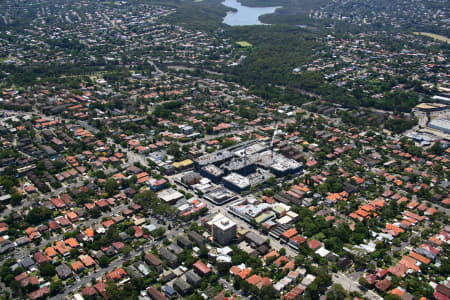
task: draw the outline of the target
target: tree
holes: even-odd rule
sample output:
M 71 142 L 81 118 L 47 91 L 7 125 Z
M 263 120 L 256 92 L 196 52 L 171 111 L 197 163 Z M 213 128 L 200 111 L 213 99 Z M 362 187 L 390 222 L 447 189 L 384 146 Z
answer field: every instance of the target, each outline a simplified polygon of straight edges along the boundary
M 165 227 L 160 227 L 156 229 L 151 232 L 151 235 L 155 238 L 159 238 L 164 235 L 165 231 L 166 231 Z
M 131 283 L 134 288 L 135 286 L 135 289 L 141 291 L 139 290 L 144 290 L 146 286 L 143 278 L 133 277 L 131 279 Z
M 234 254 L 232 257 L 232 265 L 238 265 L 247 261 L 248 257 L 248 254 L 246 252 L 240 251 L 239 252 Z
M 112 281 L 110 280 L 109 279 L 106 283 L 106 288 L 105 286 L 106 291 L 106 295 L 107 293 L 109 299 L 116 300 L 121 300 L 122 293 L 118 286 Z
M 14 279 L 14 274 L 12 273 L 10 267 L 17 261 L 13 258 L 9 258 L 4 262 L 0 269 L 0 276 L 2 281 L 7 285 L 9 285 Z
M 347 297 L 347 293 L 343 287 L 339 284 L 334 284 L 330 289 L 327 294 L 327 299 L 332 300 L 343 300 Z
M 342 223 L 338 225 L 336 233 L 336 237 L 340 239 L 343 243 L 345 243 L 349 242 L 351 235 L 351 231 L 348 225 L 344 223 Z
M 360 285 L 366 288 L 369 288 L 370 286 L 369 282 L 362 276 L 361 276 L 358 282 L 359 282 Z
M 116 181 L 112 179 L 108 179 L 105 184 L 105 190 L 108 194 L 110 196 L 114 195 L 116 190 L 118 187 L 118 185 Z
M 305 262 L 305 256 L 301 254 L 300 254 L 296 256 L 295 259 L 295 264 L 297 267 L 302 266 Z
M 172 215 L 174 214 L 174 210 L 172 206 L 160 200 L 153 191 L 149 190 L 143 192 L 136 195 L 133 200 L 142 206 L 147 209 L 151 209 L 155 214 L 167 214 Z
M 209 123 L 205 128 L 206 134 L 210 135 L 214 133 L 213 128 Z
M 439 273 L 443 276 L 447 276 L 444 274 L 450 274 L 450 259 L 446 258 L 448 259 L 443 259 L 441 263 L 441 267 L 439 269 Z
M 19 282 L 15 280 L 13 280 L 10 285 L 10 287 L 14 295 L 19 299 L 23 298 L 24 290 Z
M 397 295 L 392 294 L 388 293 L 387 293 L 384 298 L 384 300 L 402 300 L 402 298 Z
M 109 264 L 109 260 L 107 256 L 104 255 L 100 257 L 99 262 L 100 267 L 104 268 L 108 266 Z
M 326 270 L 318 270 L 314 283 L 317 284 L 318 289 L 320 293 L 324 293 L 327 287 L 332 284 L 331 276 L 329 275 L 328 274 Z
M 14 176 L 4 175 L 5 176 L 0 176 L 0 185 L 3 185 L 6 190 L 13 192 L 13 188 L 18 184 L 18 180 Z
M 275 185 L 277 181 L 276 182 L 276 178 L 273 176 L 271 177 L 267 180 L 267 183 L 270 185 Z
M 182 158 L 183 154 L 180 149 L 180 147 L 177 143 L 173 143 L 169 145 L 167 153 L 170 155 L 174 156 L 175 160 L 180 160 Z
M 28 223 L 35 225 L 39 224 L 48 219 L 52 216 L 52 211 L 46 207 L 42 206 L 44 207 L 39 207 L 31 209 L 25 219 Z
M 435 143 L 431 146 L 433 147 L 430 147 L 429 151 L 433 154 L 438 155 L 442 155 L 444 151 L 444 149 L 439 141 Z
M 266 258 L 265 262 L 267 266 L 269 266 L 278 258 L 276 257 L 278 256 L 275 255 L 271 256 L 267 258 Z
M 70 256 L 73 258 L 75 258 L 79 256 L 80 254 L 80 250 L 76 248 L 72 248 L 70 251 Z
M 207 249 L 204 245 L 200 247 L 199 256 L 199 258 L 204 258 L 204 259 L 208 258 L 208 251 Z
M 50 285 L 50 293 L 53 297 L 54 296 L 61 292 L 64 288 L 64 286 L 61 280 L 54 280 L 56 281 L 52 281 Z
M 317 284 L 314 282 L 309 285 L 307 291 L 306 289 L 305 298 L 308 299 L 319 299 L 319 292 Z
M 217 268 L 219 275 L 223 276 L 224 275 L 229 274 L 229 264 L 220 262 L 217 263 Z
M 51 277 L 55 275 L 56 273 L 55 267 L 52 263 L 48 262 L 43 262 L 39 267 L 39 269 L 41 276 L 46 277 Z
M 266 285 L 261 288 L 260 293 L 261 299 L 266 300 L 278 299 L 279 297 L 278 293 L 272 285 Z
M 413 119 L 414 120 L 396 119 L 389 119 L 384 123 L 384 127 L 394 132 L 395 133 L 400 133 L 416 125 L 417 124 L 417 120 Z
M 14 206 L 18 205 L 18 203 L 19 205 L 22 199 L 22 195 L 17 192 L 18 191 L 14 191 L 11 196 L 11 198 L 10 203 Z
M 417 297 L 415 298 L 421 298 L 419 297 L 423 296 L 427 298 L 433 298 L 433 288 L 425 282 L 422 280 L 414 276 L 411 276 L 407 278 L 406 283 L 406 289 L 415 296 Z
M 95 207 L 88 211 L 89 215 L 93 218 L 99 218 L 101 215 L 101 209 L 97 206 L 95 206 Z
M 132 236 L 135 234 L 135 230 L 134 227 L 128 227 L 125 231 L 128 235 Z
M 130 246 L 126 245 L 124 246 L 120 249 L 120 253 L 121 253 L 126 257 L 128 257 L 130 254 L 132 250 L 132 248 Z

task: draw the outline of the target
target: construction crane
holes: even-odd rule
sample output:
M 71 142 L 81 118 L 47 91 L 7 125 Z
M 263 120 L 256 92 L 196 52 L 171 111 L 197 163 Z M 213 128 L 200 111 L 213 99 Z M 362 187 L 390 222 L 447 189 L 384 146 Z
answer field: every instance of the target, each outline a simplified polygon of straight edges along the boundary
M 275 137 L 277 132 L 278 127 L 278 123 L 277 121 L 275 128 L 271 142 L 270 146 L 271 150 L 271 164 L 273 164 L 274 154 L 273 148 L 274 144 Z
M 244 174 L 246 177 L 247 173 L 247 147 L 248 143 L 246 141 L 245 145 L 244 154 Z

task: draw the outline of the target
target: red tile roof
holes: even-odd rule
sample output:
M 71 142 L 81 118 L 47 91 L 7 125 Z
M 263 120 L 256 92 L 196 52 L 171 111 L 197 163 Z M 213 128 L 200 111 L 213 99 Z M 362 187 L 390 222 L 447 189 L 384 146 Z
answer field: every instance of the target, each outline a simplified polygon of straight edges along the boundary
M 40 298 L 44 296 L 44 295 L 48 295 L 50 291 L 48 286 L 45 286 L 33 292 L 28 294 L 28 297 L 32 300 Z
M 382 280 L 381 280 L 376 283 L 376 288 L 381 291 L 383 292 L 387 290 L 391 287 L 392 283 L 390 280 L 386 279 Z
M 307 242 L 309 248 L 314 250 L 315 249 L 319 248 L 321 245 L 321 243 L 319 241 L 315 240 L 310 240 L 309 242 L 308 240 L 308 244 Z
M 257 285 L 262 279 L 263 278 L 258 275 L 255 274 L 253 275 L 246 280 L 249 284 L 253 285 Z
M 117 280 L 118 280 L 127 275 L 127 274 L 123 268 L 119 268 L 111 272 L 106 275 L 107 278 L 114 281 Z
M 211 268 L 210 268 L 201 261 L 199 260 L 193 264 L 194 269 L 204 275 L 206 275 L 210 273 L 211 272 Z
M 293 237 L 298 234 L 297 230 L 293 228 L 292 228 L 290 229 L 289 229 L 284 232 L 283 232 L 282 236 L 289 239 L 289 238 Z

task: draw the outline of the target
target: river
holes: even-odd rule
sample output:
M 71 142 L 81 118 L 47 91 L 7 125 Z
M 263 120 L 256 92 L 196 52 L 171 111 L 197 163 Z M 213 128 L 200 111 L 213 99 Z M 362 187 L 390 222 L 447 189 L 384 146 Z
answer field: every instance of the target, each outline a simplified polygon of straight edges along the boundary
M 261 15 L 274 13 L 276 9 L 281 7 L 250 7 L 244 6 L 236 0 L 226 0 L 221 3 L 225 6 L 236 9 L 238 11 L 229 11 L 222 22 L 231 26 L 259 25 L 264 25 L 258 19 Z

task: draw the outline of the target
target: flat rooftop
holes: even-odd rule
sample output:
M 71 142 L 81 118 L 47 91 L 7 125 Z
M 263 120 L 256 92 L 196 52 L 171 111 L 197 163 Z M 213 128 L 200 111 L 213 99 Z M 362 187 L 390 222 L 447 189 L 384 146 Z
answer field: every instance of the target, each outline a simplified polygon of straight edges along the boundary
M 248 166 L 252 165 L 256 162 L 256 158 L 255 155 L 251 155 L 253 156 L 247 156 L 247 160 L 244 159 L 246 158 L 234 158 L 228 162 L 222 165 L 221 167 L 227 169 L 231 171 L 235 171 L 240 170 Z
M 245 146 L 238 149 L 234 151 L 234 155 L 239 157 L 243 157 L 245 156 L 245 152 L 247 152 L 247 156 L 253 154 L 261 152 L 267 149 L 267 146 L 261 143 L 255 143 L 246 147 L 248 148 L 246 149 L 245 150 Z
M 271 168 L 280 171 L 286 171 L 292 169 L 296 169 L 302 166 L 302 164 L 292 159 L 290 159 L 276 152 L 271 153 L 273 152 L 269 150 L 259 154 L 258 164 L 267 168 Z M 273 154 L 273 159 L 272 157 Z
M 179 192 L 175 190 L 170 188 L 170 189 L 165 190 L 158 193 L 158 197 L 163 201 L 166 202 L 170 202 L 178 200 L 184 197 L 184 195 Z
M 240 188 L 240 189 L 244 189 L 250 186 L 250 181 L 248 178 L 236 173 L 230 173 L 230 174 L 224 177 L 223 176 L 223 180 L 227 181 Z
M 219 177 L 223 175 L 224 173 L 221 169 L 212 164 L 210 164 L 203 167 L 203 170 L 213 175 L 214 176 Z
M 202 166 L 216 163 L 230 158 L 233 156 L 231 152 L 227 150 L 222 150 L 220 151 L 208 154 L 202 156 L 197 158 L 196 161 L 198 164 Z
M 214 226 L 219 228 L 221 230 L 225 231 L 237 225 L 236 224 L 236 223 L 230 219 L 226 217 L 223 218 L 218 220 L 214 223 Z
M 450 130 L 450 120 L 444 119 L 435 119 L 429 122 L 429 126 L 435 126 L 448 130 Z

